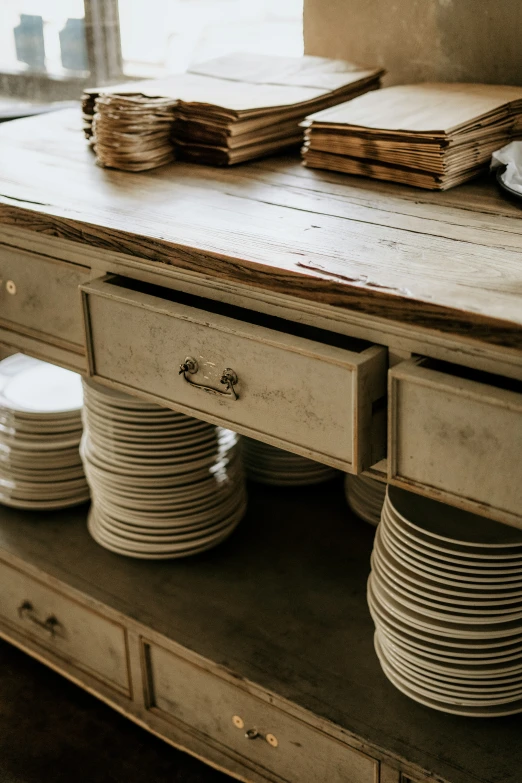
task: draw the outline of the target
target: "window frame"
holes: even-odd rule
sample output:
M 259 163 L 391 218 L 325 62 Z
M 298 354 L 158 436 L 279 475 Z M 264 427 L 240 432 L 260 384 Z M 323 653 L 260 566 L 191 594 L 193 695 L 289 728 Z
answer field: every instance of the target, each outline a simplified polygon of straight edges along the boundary
M 124 79 L 123 70 L 118 5 L 118 0 L 84 0 L 84 9 L 86 48 L 88 61 L 88 71 L 83 74 L 59 75 L 49 73 L 12 70 L 0 70 L 0 95 L 22 100 L 47 101 L 78 100 L 84 87 L 117 82 Z

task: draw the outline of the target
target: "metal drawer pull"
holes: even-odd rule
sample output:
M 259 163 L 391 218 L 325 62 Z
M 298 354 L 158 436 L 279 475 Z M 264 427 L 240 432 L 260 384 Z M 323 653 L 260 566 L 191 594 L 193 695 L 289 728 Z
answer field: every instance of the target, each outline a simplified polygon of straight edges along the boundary
M 264 735 L 254 728 L 246 730 L 245 736 L 247 739 L 252 740 L 259 738 L 263 739 L 269 744 L 273 747 L 278 747 L 278 741 L 276 737 L 271 733 Z
M 278 741 L 276 737 L 271 733 L 264 735 L 254 728 L 249 728 L 245 733 L 245 738 L 252 740 L 260 738 L 263 739 L 274 748 L 278 747 Z M 232 716 L 232 721 L 235 727 L 239 729 L 244 729 L 244 722 L 242 718 L 237 715 Z
M 57 629 L 60 627 L 60 623 L 57 618 L 53 615 L 48 616 L 45 621 L 40 620 L 35 613 L 33 605 L 27 600 L 22 602 L 22 603 L 18 609 L 18 613 L 21 618 L 26 618 L 41 628 L 48 632 L 54 637 Z
M 198 364 L 196 360 L 191 357 L 187 357 L 184 362 L 180 365 L 179 372 L 188 383 L 207 392 L 222 396 L 229 396 L 236 400 L 240 399 L 234 387 L 238 382 L 238 377 L 234 370 L 227 368 L 224 370 L 219 382 L 225 386 L 225 390 L 218 389 L 202 384 L 190 379 L 189 375 L 193 375 L 198 372 Z

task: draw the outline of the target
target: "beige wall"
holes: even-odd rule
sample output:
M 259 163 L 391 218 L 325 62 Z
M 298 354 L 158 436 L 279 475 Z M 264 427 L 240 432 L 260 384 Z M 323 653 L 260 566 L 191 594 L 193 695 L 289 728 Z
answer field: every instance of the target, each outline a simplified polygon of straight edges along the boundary
M 347 59 L 358 63 L 384 66 L 389 74 L 388 83 L 430 80 L 522 84 L 522 0 L 304 0 L 305 8 L 304 21 L 305 53 Z

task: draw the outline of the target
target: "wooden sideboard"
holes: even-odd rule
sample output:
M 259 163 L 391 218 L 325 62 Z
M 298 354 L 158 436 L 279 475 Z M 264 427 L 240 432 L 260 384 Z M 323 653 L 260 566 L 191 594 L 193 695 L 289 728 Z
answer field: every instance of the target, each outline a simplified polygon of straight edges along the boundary
M 353 473 L 361 472 L 522 528 L 522 228 L 520 207 L 503 199 L 489 181 L 474 183 L 446 193 L 432 193 L 305 170 L 293 159 L 272 159 L 224 171 L 180 164 L 137 175 L 99 169 L 82 138 L 78 113 L 71 111 L 5 124 L 0 130 L 0 342 L 4 352 L 19 350 L 90 375 L 106 384 Z M 340 482 L 293 490 L 251 486 L 248 515 L 228 542 L 203 556 L 169 563 L 138 562 L 105 552 L 87 535 L 85 507 L 46 514 L 0 510 L 0 634 L 155 733 L 242 780 L 303 783 L 515 783 L 521 779 L 520 719 L 474 720 L 436 713 L 405 698 L 384 678 L 373 650 L 373 629 L 365 597 L 373 530 L 348 512 Z M 226 368 L 233 370 L 233 395 L 218 384 Z M 195 363 L 189 383 L 177 370 L 189 358 Z M 223 394 L 205 395 L 200 386 L 220 387 Z

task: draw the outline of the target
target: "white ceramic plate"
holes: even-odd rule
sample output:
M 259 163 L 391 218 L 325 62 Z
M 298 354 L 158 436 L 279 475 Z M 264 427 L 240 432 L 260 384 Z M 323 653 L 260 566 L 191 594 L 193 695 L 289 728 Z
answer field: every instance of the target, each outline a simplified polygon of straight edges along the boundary
M 177 528 L 160 530 L 146 527 L 132 527 L 113 519 L 101 511 L 103 515 L 103 526 L 107 531 L 129 542 L 139 542 L 154 545 L 158 544 L 162 545 L 187 543 L 188 545 L 199 544 L 201 539 L 218 534 L 230 526 L 230 515 L 211 525 L 188 528 Z
M 185 473 L 169 473 L 160 476 L 152 474 L 137 475 L 133 476 L 129 471 L 123 471 L 115 472 L 111 466 L 99 465 L 90 460 L 84 448 L 81 452 L 83 461 L 90 471 L 94 471 L 99 475 L 101 480 L 106 482 L 112 480 L 115 486 L 124 488 L 130 492 L 135 491 L 148 491 L 157 490 L 158 492 L 170 490 L 174 487 L 184 488 L 188 489 L 191 484 L 196 485 L 201 481 L 210 481 L 226 480 L 233 475 L 232 470 L 239 470 L 239 454 L 235 450 L 225 459 L 221 460 L 218 466 L 214 463 L 204 465 L 195 469 L 190 469 Z
M 200 512 L 218 507 L 222 503 L 226 503 L 228 498 L 238 492 L 237 486 L 232 484 L 229 488 L 227 493 L 210 493 L 203 497 L 185 498 L 178 498 L 164 502 L 158 502 L 136 501 L 107 491 L 92 483 L 93 494 L 103 503 L 122 510 L 122 514 L 126 512 L 142 516 L 148 519 L 153 518 L 159 513 L 166 515 L 183 516 L 184 514 Z
M 401 661 L 389 653 L 388 647 L 382 644 L 382 640 L 377 633 L 375 641 L 376 647 L 378 647 L 380 655 L 399 678 L 413 690 L 421 695 L 438 700 L 447 704 L 474 707 L 485 707 L 501 705 L 520 700 L 522 695 L 521 691 L 522 681 L 515 688 L 494 693 L 468 689 L 455 689 L 448 686 L 439 681 L 432 681 L 411 669 L 404 666 Z
M 395 585 L 389 583 L 380 571 L 372 570 L 372 576 L 374 585 L 387 596 L 388 600 L 396 602 L 402 607 L 408 610 L 422 615 L 435 623 L 450 623 L 454 625 L 476 626 L 485 625 L 498 626 L 504 623 L 514 623 L 519 622 L 522 628 L 522 612 L 516 606 L 514 611 L 509 609 L 505 612 L 489 609 L 464 609 L 460 606 L 456 607 L 454 612 L 450 611 L 451 608 L 440 608 L 432 602 L 416 600 L 402 590 L 397 589 Z
M 118 411 L 105 407 L 98 403 L 94 404 L 89 399 L 84 402 L 83 415 L 93 427 L 103 427 L 104 422 L 110 428 L 123 433 L 129 430 L 138 433 L 150 430 L 160 433 L 164 430 L 183 431 L 201 431 L 214 427 L 206 422 L 184 416 L 181 419 L 179 414 L 164 410 L 148 414 L 126 411 L 122 409 Z
M 84 476 L 83 466 L 81 464 L 71 468 L 49 469 L 21 470 L 10 468 L 7 474 L 0 466 L 0 481 L 10 480 L 15 482 L 19 480 L 40 483 L 50 483 L 55 481 L 59 481 L 80 478 Z
M 427 577 L 449 587 L 468 589 L 476 588 L 483 590 L 502 591 L 512 586 L 519 589 L 522 585 L 518 576 L 511 576 L 501 575 L 496 579 L 487 576 L 479 575 L 468 576 L 463 573 L 443 571 L 441 569 L 413 559 L 407 552 L 397 547 L 388 537 L 384 529 L 379 533 L 384 549 L 399 563 L 400 567 L 406 567 L 421 577 Z
M 26 500 L 20 501 L 10 498 L 5 498 L 0 496 L 0 502 L 7 506 L 15 508 L 31 510 L 52 510 L 75 506 L 82 504 L 90 499 L 90 493 L 86 492 L 75 496 L 59 500 L 45 501 L 36 501 Z
M 188 482 L 169 478 L 163 484 L 144 482 L 140 480 L 133 483 L 129 481 L 119 481 L 120 477 L 102 471 L 87 462 L 85 464 L 86 471 L 90 481 L 100 488 L 100 491 L 105 491 L 127 499 L 131 502 L 166 503 L 174 501 L 202 498 L 212 495 L 226 494 L 231 486 L 237 485 L 238 481 L 242 481 L 242 472 L 239 460 L 229 462 L 226 470 L 218 478 L 209 470 L 197 481 L 190 476 Z
M 441 541 L 480 548 L 522 547 L 522 530 L 462 510 L 389 485 L 387 495 L 389 501 L 394 510 L 406 524 L 422 534 L 430 536 Z
M 15 411 L 33 414 L 55 414 L 68 413 L 82 409 L 83 395 L 80 375 L 60 367 L 43 362 L 30 362 L 4 385 L 0 397 L 0 405 Z
M 505 716 L 509 715 L 516 714 L 522 711 L 522 700 L 518 700 L 508 704 L 482 707 L 457 706 L 434 700 L 421 695 L 412 690 L 402 679 L 397 676 L 382 656 L 379 659 L 384 673 L 393 685 L 405 695 L 417 702 L 436 710 L 448 713 L 469 717 L 484 717 L 484 718 Z
M 165 542 L 157 541 L 150 543 L 126 539 L 109 531 L 104 524 L 104 514 L 98 509 L 99 528 L 105 538 L 114 545 L 135 552 L 153 553 L 162 552 L 175 553 L 190 552 L 191 549 L 213 544 L 215 542 L 221 541 L 223 537 L 233 530 L 244 513 L 243 509 L 236 511 L 236 517 L 231 520 L 228 525 L 224 527 L 217 532 L 209 535 L 203 535 L 196 540 L 176 542 Z
M 499 568 L 461 567 L 434 557 L 427 557 L 404 545 L 394 534 L 387 525 L 383 525 L 381 532 L 384 544 L 396 557 L 400 557 L 408 563 L 413 570 L 419 570 L 437 574 L 447 579 L 475 582 L 494 583 L 520 582 L 521 577 L 520 568 Z
M 121 442 L 116 439 L 112 439 L 88 429 L 88 438 L 95 447 L 103 451 L 128 458 L 144 459 L 144 461 L 157 458 L 181 457 L 199 451 L 213 450 L 218 451 L 237 442 L 237 438 L 234 434 L 210 432 L 188 437 L 180 437 L 172 436 L 169 442 L 158 444 L 152 436 L 147 444 L 134 444 Z
M 445 596 L 448 600 L 458 602 L 459 598 L 470 600 L 498 600 L 522 597 L 522 582 L 500 582 L 498 587 L 491 588 L 483 583 L 463 582 L 449 582 L 439 577 L 435 574 L 427 574 L 419 570 L 413 570 L 395 557 L 383 544 L 379 533 L 374 542 L 374 556 L 379 558 L 382 565 L 407 585 L 411 585 L 413 589 L 425 590 L 441 597 L 437 600 L 444 600 Z
M 457 659 L 466 662 L 469 666 L 486 665 L 487 659 L 496 659 L 496 663 L 511 661 L 521 655 L 522 637 L 520 630 L 513 635 L 501 637 L 479 637 L 471 638 L 462 636 L 449 637 L 440 635 L 425 628 L 420 628 L 409 625 L 397 616 L 390 614 L 386 607 L 379 602 L 372 591 L 370 586 L 368 590 L 368 601 L 371 614 L 376 626 L 392 636 L 399 643 L 414 651 L 441 662 L 458 662 Z
M 446 676 L 480 680 L 484 679 L 518 677 L 522 672 L 522 652 L 520 645 L 503 648 L 468 651 L 465 647 L 445 650 L 446 654 L 439 652 L 440 646 L 436 646 L 436 652 L 425 645 L 411 641 L 411 636 L 404 634 L 395 633 L 393 628 L 388 625 L 376 609 L 372 606 L 372 615 L 375 621 L 376 629 L 405 655 L 413 656 L 418 661 L 422 659 L 424 667 L 431 672 Z
M 235 494 L 219 503 L 203 510 L 195 509 L 186 511 L 185 509 L 172 509 L 166 512 L 154 512 L 134 511 L 120 507 L 101 497 L 96 497 L 96 505 L 116 520 L 141 525 L 147 522 L 156 527 L 173 527 L 177 524 L 181 526 L 192 524 L 205 523 L 210 525 L 222 519 L 236 507 L 243 499 L 242 495 Z
M 386 650 L 386 654 L 389 659 L 400 661 L 400 665 L 405 669 L 432 682 L 434 686 L 440 684 L 453 689 L 475 691 L 479 692 L 483 690 L 506 691 L 513 691 L 522 688 L 522 668 L 518 671 L 507 675 L 495 676 L 484 676 L 480 678 L 469 676 L 465 677 L 453 672 L 442 672 L 434 671 L 432 667 L 420 666 L 412 663 L 402 656 L 400 649 L 388 635 L 379 629 L 377 633 L 382 648 Z
M 496 692 L 522 690 L 522 667 L 508 675 L 492 676 L 478 678 L 469 676 L 467 677 L 459 675 L 458 671 L 442 672 L 434 671 L 430 662 L 417 658 L 413 655 L 406 656 L 403 649 L 399 646 L 386 634 L 379 629 L 377 633 L 381 646 L 386 652 L 386 657 L 400 668 L 433 683 L 433 687 L 447 687 L 453 689 L 470 692 L 475 691 L 479 693 L 488 689 Z
M 398 519 L 387 503 L 383 510 L 387 520 L 387 525 L 390 532 L 408 548 L 427 557 L 433 557 L 461 567 L 508 568 L 520 568 L 522 574 L 522 551 L 515 552 L 511 549 L 497 549 L 477 548 L 476 553 L 469 548 L 462 547 L 458 549 L 434 543 L 424 543 L 420 536 L 409 533 L 405 524 L 398 523 Z
M 522 599 L 516 596 L 509 600 L 499 601 L 483 601 L 475 599 L 467 601 L 463 599 L 459 600 L 432 594 L 418 588 L 409 586 L 404 580 L 396 577 L 378 557 L 372 557 L 373 570 L 378 574 L 379 578 L 390 590 L 395 591 L 406 599 L 410 599 L 415 603 L 430 609 L 438 610 L 444 613 L 473 615 L 477 614 L 492 615 L 496 614 L 501 615 L 512 613 L 522 612 Z
M 430 630 L 438 635 L 463 638 L 497 638 L 505 636 L 512 636 L 520 631 L 521 624 L 519 620 L 513 620 L 503 623 L 467 623 L 446 621 L 429 617 L 398 601 L 386 591 L 385 592 L 371 574 L 369 581 L 369 588 L 381 604 L 386 607 L 390 614 L 397 617 L 407 624 Z
M 173 559 L 195 555 L 206 551 L 213 548 L 224 541 L 234 531 L 244 514 L 244 510 L 240 508 L 235 517 L 231 519 L 230 525 L 217 537 L 206 543 L 191 548 L 187 547 L 175 550 L 171 548 L 157 550 L 153 552 L 147 551 L 141 548 L 133 548 L 129 549 L 121 546 L 118 540 L 115 544 L 113 537 L 108 536 L 100 525 L 97 520 L 97 514 L 92 508 L 88 521 L 88 529 L 94 539 L 101 545 L 115 553 L 126 556 L 142 559 Z
M 199 471 L 209 470 L 211 467 L 215 467 L 218 458 L 215 452 L 211 452 L 202 457 L 195 459 L 149 465 L 138 460 L 134 463 L 106 458 L 90 448 L 90 444 L 88 440 L 83 439 L 80 449 L 80 453 L 83 459 L 102 469 L 129 477 L 135 477 L 146 476 L 154 478 L 189 474 L 199 474 Z M 219 460 L 225 459 L 220 455 Z

